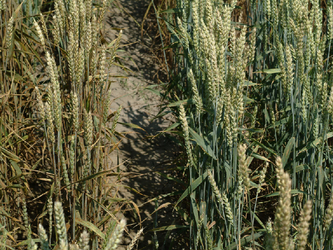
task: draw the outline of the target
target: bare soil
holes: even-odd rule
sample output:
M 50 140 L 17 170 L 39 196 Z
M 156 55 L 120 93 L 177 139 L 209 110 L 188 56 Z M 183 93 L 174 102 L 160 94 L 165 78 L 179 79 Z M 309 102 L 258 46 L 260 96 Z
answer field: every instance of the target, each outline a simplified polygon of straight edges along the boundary
M 176 211 L 172 208 L 179 195 L 160 198 L 165 194 L 184 190 L 183 186 L 177 186 L 175 182 L 162 177 L 159 173 L 170 175 L 174 174 L 175 162 L 179 153 L 179 148 L 167 134 L 157 135 L 172 124 L 172 117 L 153 119 L 159 112 L 162 102 L 160 96 L 148 90 L 151 86 L 159 83 L 158 79 L 165 77 L 165 73 L 160 69 L 164 68 L 157 62 L 153 46 L 155 39 L 146 33 L 141 37 L 141 24 L 150 1 L 146 0 L 118 0 L 113 2 L 106 19 L 106 40 L 110 41 L 116 38 L 121 28 L 123 32 L 119 54 L 120 62 L 129 70 L 125 70 L 115 66 L 110 73 L 114 81 L 111 86 L 114 100 L 110 108 L 114 111 L 121 105 L 123 109 L 118 122 L 135 124 L 142 129 L 137 129 L 118 124 L 116 131 L 121 132 L 125 135 L 118 149 L 111 154 L 112 166 L 120 165 L 120 170 L 133 173 L 123 181 L 124 186 L 120 188 L 119 195 L 138 205 L 140 217 L 138 216 L 133 206 L 124 215 L 127 220 L 129 232 L 125 237 L 124 246 L 129 243 L 131 239 L 140 228 L 140 226 L 144 228 L 144 234 L 140 239 L 138 249 L 184 249 L 184 241 L 186 241 L 186 233 L 176 230 L 169 233 L 165 231 L 157 232 L 155 237 L 152 228 L 182 223 Z M 147 20 L 149 24 L 156 24 L 156 20 L 152 18 Z M 153 213 L 156 208 L 165 204 L 157 213 Z M 125 79 L 118 76 L 125 76 Z

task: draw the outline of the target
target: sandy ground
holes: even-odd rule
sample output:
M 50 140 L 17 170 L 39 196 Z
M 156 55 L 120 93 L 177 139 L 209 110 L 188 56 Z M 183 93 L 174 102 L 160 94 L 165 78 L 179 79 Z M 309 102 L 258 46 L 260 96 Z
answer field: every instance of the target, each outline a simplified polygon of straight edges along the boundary
M 173 161 L 178 153 L 178 148 L 167 135 L 154 137 L 173 123 L 167 118 L 151 120 L 160 112 L 161 98 L 146 88 L 157 83 L 156 75 L 159 71 L 159 67 L 150 48 L 152 41 L 146 34 L 141 39 L 141 30 L 134 18 L 140 25 L 150 1 L 140 0 L 117 0 L 118 9 L 113 5 L 106 18 L 107 39 L 114 39 L 121 28 L 123 32 L 119 54 L 124 65 L 131 71 L 125 71 L 120 68 L 114 67 L 111 72 L 111 76 L 126 76 L 127 78 L 115 78 L 111 86 L 114 100 L 111 107 L 114 112 L 120 105 L 123 107 L 119 121 L 125 123 L 131 123 L 139 126 L 143 129 L 133 129 L 118 125 L 116 130 L 126 135 L 117 151 L 113 152 L 111 159 L 113 165 L 121 164 L 120 170 L 134 172 L 131 176 L 123 181 L 123 184 L 140 192 L 139 194 L 124 188 L 120 188 L 120 195 L 134 203 L 139 207 L 142 224 L 144 228 L 144 235 L 140 238 L 139 249 L 154 249 L 154 233 L 150 230 L 157 227 L 179 223 L 176 212 L 174 212 L 171 204 L 159 210 L 157 214 L 152 214 L 157 207 L 168 202 L 173 203 L 176 198 L 165 198 L 152 201 L 155 197 L 175 191 L 175 182 L 163 178 L 156 172 L 170 173 L 170 168 L 174 167 Z M 123 244 L 129 243 L 132 236 L 141 228 L 137 225 L 140 219 L 134 212 L 129 212 L 124 215 L 129 226 L 129 231 L 124 240 Z M 166 232 L 158 232 L 157 237 L 159 245 L 158 249 L 182 249 L 177 242 L 172 243 L 174 233 L 166 237 Z M 156 20 L 149 20 L 155 23 Z

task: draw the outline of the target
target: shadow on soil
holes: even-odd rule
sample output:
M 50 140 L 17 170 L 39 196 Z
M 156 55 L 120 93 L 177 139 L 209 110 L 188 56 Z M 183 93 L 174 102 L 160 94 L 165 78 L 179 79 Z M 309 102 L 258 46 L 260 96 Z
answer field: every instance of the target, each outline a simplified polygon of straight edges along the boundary
M 166 72 L 163 70 L 164 66 L 159 62 L 158 58 L 154 53 L 157 47 L 156 43 L 160 43 L 160 39 L 154 32 L 150 31 L 148 35 L 145 31 L 141 32 L 141 24 L 142 22 L 150 1 L 139 0 L 115 1 L 114 7 L 108 17 L 107 22 L 114 31 L 106 38 L 111 41 L 116 38 L 116 36 L 121 29 L 123 30 L 121 50 L 124 50 L 127 55 L 124 59 L 130 61 L 130 63 L 125 65 L 127 67 L 133 72 L 140 72 L 140 78 L 145 81 L 149 81 L 152 83 L 158 83 L 159 80 L 165 81 L 166 77 Z M 151 18 L 147 18 L 145 22 L 145 30 L 148 25 L 150 30 L 157 25 L 156 19 Z
M 152 95 L 144 90 L 145 86 L 158 83 L 161 76 L 165 75 L 161 70 L 152 49 L 154 40 L 145 35 L 141 40 L 141 30 L 140 26 L 150 1 L 138 0 L 117 0 L 113 3 L 118 7 L 112 7 L 107 19 L 109 25 L 106 40 L 113 41 L 117 36 L 119 29 L 123 30 L 122 40 L 121 44 L 126 44 L 120 48 L 123 52 L 119 53 L 124 66 L 131 70 L 127 72 L 129 81 L 126 86 L 129 93 L 135 83 L 141 91 L 136 91 L 132 99 L 128 96 L 127 102 L 118 99 L 116 104 L 126 106 L 122 111 L 120 122 L 134 124 L 143 129 L 123 129 L 126 135 L 119 148 L 121 163 L 125 162 L 125 171 L 134 173 L 132 177 L 123 180 L 123 184 L 131 188 L 130 192 L 126 189 L 120 190 L 120 195 L 130 200 L 139 206 L 140 214 L 144 233 L 139 242 L 139 249 L 187 249 L 188 233 L 186 229 L 179 229 L 172 231 L 158 231 L 155 236 L 153 228 L 174 225 L 183 225 L 179 215 L 173 208 L 180 194 L 186 187 L 162 176 L 158 173 L 178 178 L 179 172 L 175 170 L 179 156 L 179 148 L 172 138 L 165 134 L 155 137 L 160 131 L 165 130 L 171 123 L 166 119 L 152 119 L 159 111 L 158 105 L 161 101 L 157 95 Z M 125 213 L 131 237 L 139 230 L 138 224 L 140 220 L 134 210 Z M 176 195 L 161 197 L 174 192 L 178 192 Z M 155 213 L 153 212 L 161 205 L 163 206 Z M 157 22 L 152 19 L 147 22 Z M 126 244 L 131 240 L 126 238 Z M 159 246 L 154 248 L 157 242 Z M 117 87 L 118 91 L 122 90 Z
M 153 138 L 153 136 L 163 129 L 158 125 L 162 122 L 158 120 L 149 123 L 149 118 L 145 111 L 136 110 L 136 111 L 130 109 L 126 111 L 130 118 L 131 122 L 145 129 L 145 131 L 140 130 L 136 130 L 134 134 L 128 134 L 120 149 L 125 159 L 129 159 L 126 165 L 127 171 L 136 173 L 136 177 L 123 181 L 127 185 L 141 193 L 133 193 L 132 201 L 140 206 L 141 219 L 144 220 L 142 224 L 145 229 L 145 234 L 139 245 L 139 249 L 153 249 L 154 234 L 150 229 L 177 224 L 178 225 L 182 223 L 177 212 L 173 210 L 173 206 L 177 200 L 180 194 L 179 190 L 184 190 L 183 186 L 167 179 L 159 174 L 169 175 L 174 177 L 177 173 L 175 169 L 175 160 L 178 154 L 178 148 L 168 135 L 163 135 Z M 179 244 L 180 242 L 176 231 L 168 237 L 166 231 L 157 232 L 157 237 L 159 244 L 159 249 L 181 249 Z M 133 213 L 126 214 L 129 224 L 136 224 L 139 222 Z M 153 214 L 153 213 L 159 206 L 163 206 L 163 204 L 167 205 Z M 176 192 L 176 195 L 172 195 L 161 198 L 165 195 Z M 157 198 L 156 201 L 151 199 Z M 165 243 L 165 248 L 162 247 Z

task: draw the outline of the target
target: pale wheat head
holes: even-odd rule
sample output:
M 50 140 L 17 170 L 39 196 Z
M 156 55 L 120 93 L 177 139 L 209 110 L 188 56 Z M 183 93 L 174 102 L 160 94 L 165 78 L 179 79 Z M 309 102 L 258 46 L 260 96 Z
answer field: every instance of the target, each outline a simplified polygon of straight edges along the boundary
M 54 209 L 56 225 L 57 231 L 59 238 L 60 243 L 62 243 L 64 248 L 67 245 L 68 248 L 67 233 L 65 219 L 63 210 L 62 205 L 62 203 L 58 201 L 57 201 L 55 202 L 54 203 Z
M 91 112 L 88 113 L 84 108 L 84 131 L 85 143 L 88 148 L 92 148 L 91 147 L 93 140 L 93 124 Z
M 134 248 L 135 244 L 136 243 L 143 232 L 143 228 L 139 230 L 132 240 L 130 244 L 129 246 L 128 244 L 127 250 L 132 250 Z
M 12 16 L 9 20 L 7 24 L 6 33 L 6 39 L 5 48 L 9 48 L 11 46 L 13 39 L 13 32 L 14 20 L 14 16 Z
M 41 224 L 39 224 L 38 231 L 39 237 L 41 241 L 41 250 L 49 250 L 49 246 L 48 237 L 46 232 L 44 228 Z
M 328 206 L 325 211 L 324 222 L 324 226 L 325 230 L 328 230 L 331 224 L 333 217 L 333 192 L 330 197 Z
M 279 248 L 281 250 L 288 250 L 290 245 L 290 238 L 291 214 L 291 180 L 288 173 L 285 173 L 283 167 L 281 158 L 278 156 L 276 160 L 277 170 L 278 185 L 280 192 L 280 196 L 277 209 L 275 214 L 274 233 L 275 239 L 275 243 Z
M 116 227 L 112 233 L 111 237 L 109 239 L 105 239 L 107 242 L 106 247 L 103 249 L 108 250 L 115 250 L 118 246 L 121 241 L 121 239 L 123 234 L 124 228 L 125 230 L 126 223 L 125 219 L 122 219 Z
M 80 250 L 89 250 L 89 239 L 90 241 L 89 234 L 85 229 L 81 234 L 80 236 L 79 243 Z
M 38 36 L 43 48 L 45 48 L 45 39 L 42 31 L 38 23 L 34 20 L 34 26 L 38 35 Z
M 249 170 L 246 163 L 246 152 L 247 148 L 246 144 L 240 144 L 238 148 L 238 168 L 239 168 L 238 172 L 240 176 L 241 176 L 245 187 L 249 190 L 251 186 L 250 181 L 249 174 Z
M 180 105 L 179 110 L 179 118 L 182 126 L 184 138 L 185 140 L 185 146 L 188 158 L 188 162 L 189 166 L 193 166 L 193 160 L 191 147 L 189 137 L 189 132 L 188 123 L 186 117 L 186 112 L 183 105 Z
M 298 250 L 302 250 L 306 249 L 307 239 L 307 235 L 308 237 L 310 223 L 312 208 L 312 202 L 313 201 L 309 200 L 304 204 L 304 206 L 300 214 L 298 226 L 298 233 L 297 237 L 298 243 Z

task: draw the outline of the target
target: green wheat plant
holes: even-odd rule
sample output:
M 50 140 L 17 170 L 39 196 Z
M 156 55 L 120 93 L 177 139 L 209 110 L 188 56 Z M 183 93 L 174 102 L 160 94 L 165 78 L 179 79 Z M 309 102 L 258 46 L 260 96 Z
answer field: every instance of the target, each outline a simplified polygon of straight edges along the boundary
M 240 139 L 244 140 L 243 131 L 247 128 L 243 126 L 244 114 L 244 107 L 247 103 L 244 94 L 249 84 L 246 77 L 245 70 L 249 63 L 253 61 L 256 37 L 255 28 L 248 27 L 240 22 L 232 24 L 232 13 L 236 5 L 235 1 L 226 4 L 209 1 L 178 1 L 178 6 L 181 11 L 177 13 L 176 28 L 169 27 L 179 48 L 178 65 L 179 75 L 182 79 L 176 88 L 180 90 L 179 94 L 184 101 L 179 110 L 179 118 L 182 128 L 187 156 L 186 168 L 188 172 L 190 186 L 188 190 L 191 205 L 190 244 L 195 249 L 208 249 L 229 247 L 240 244 L 243 232 L 251 228 L 251 204 L 246 202 L 246 198 L 254 184 L 251 180 L 249 174 L 249 165 L 252 159 L 246 153 L 253 151 L 245 144 L 239 144 Z M 243 221 L 243 211 L 248 217 L 248 228 Z M 253 239 L 259 238 L 260 234 L 252 234 Z M 183 194 L 178 202 L 185 198 Z
M 324 28 L 323 21 L 324 14 L 331 23 L 332 17 L 330 10 L 332 2 L 327 2 L 329 7 L 323 10 L 319 1 L 263 1 L 264 8 L 252 1 L 251 12 L 257 14 L 253 16 L 253 25 L 260 27 L 260 32 L 263 36 L 258 35 L 257 51 L 261 51 L 261 59 L 255 61 L 252 71 L 257 72 L 254 76 L 254 81 L 261 84 L 261 88 L 252 88 L 251 95 L 255 100 L 261 111 L 258 117 L 257 125 L 264 130 L 263 140 L 256 139 L 252 142 L 265 148 L 268 157 L 275 155 L 283 155 L 282 160 L 285 171 L 289 173 L 292 181 L 291 186 L 294 194 L 291 198 L 292 210 L 295 214 L 300 214 L 303 206 L 305 210 L 307 200 L 313 200 L 311 224 L 307 243 L 300 248 L 307 246 L 313 249 L 330 249 L 332 245 L 332 240 L 323 215 L 327 213 L 327 204 L 330 200 L 332 180 L 330 167 L 331 157 L 330 140 L 332 136 L 331 91 L 332 87 L 331 76 L 331 27 L 329 23 Z M 291 225 L 297 225 L 296 217 L 291 217 Z M 290 233 L 295 233 L 296 229 L 290 229 Z
M 332 179 L 330 142 L 332 135 L 332 89 L 331 67 L 332 2 L 327 0 L 328 7 L 323 9 L 319 1 L 283 0 L 245 1 L 239 7 L 237 1 L 221 1 L 215 0 L 197 1 L 178 0 L 176 8 L 166 21 L 172 35 L 171 42 L 175 57 L 173 75 L 167 94 L 176 103 L 168 106 L 179 106 L 178 113 L 187 158 L 185 167 L 188 178 L 188 187 L 178 201 L 177 206 L 187 197 L 190 203 L 189 232 L 189 244 L 194 249 L 242 249 L 247 246 L 255 249 L 260 246 L 270 249 L 332 249 L 330 209 Z M 268 204 L 272 211 L 265 209 L 263 204 Z M 273 217 L 274 221 L 267 221 L 267 216 Z M 279 199 L 278 206 L 274 201 L 278 195 Z M 278 163 L 272 164 L 279 155 Z

